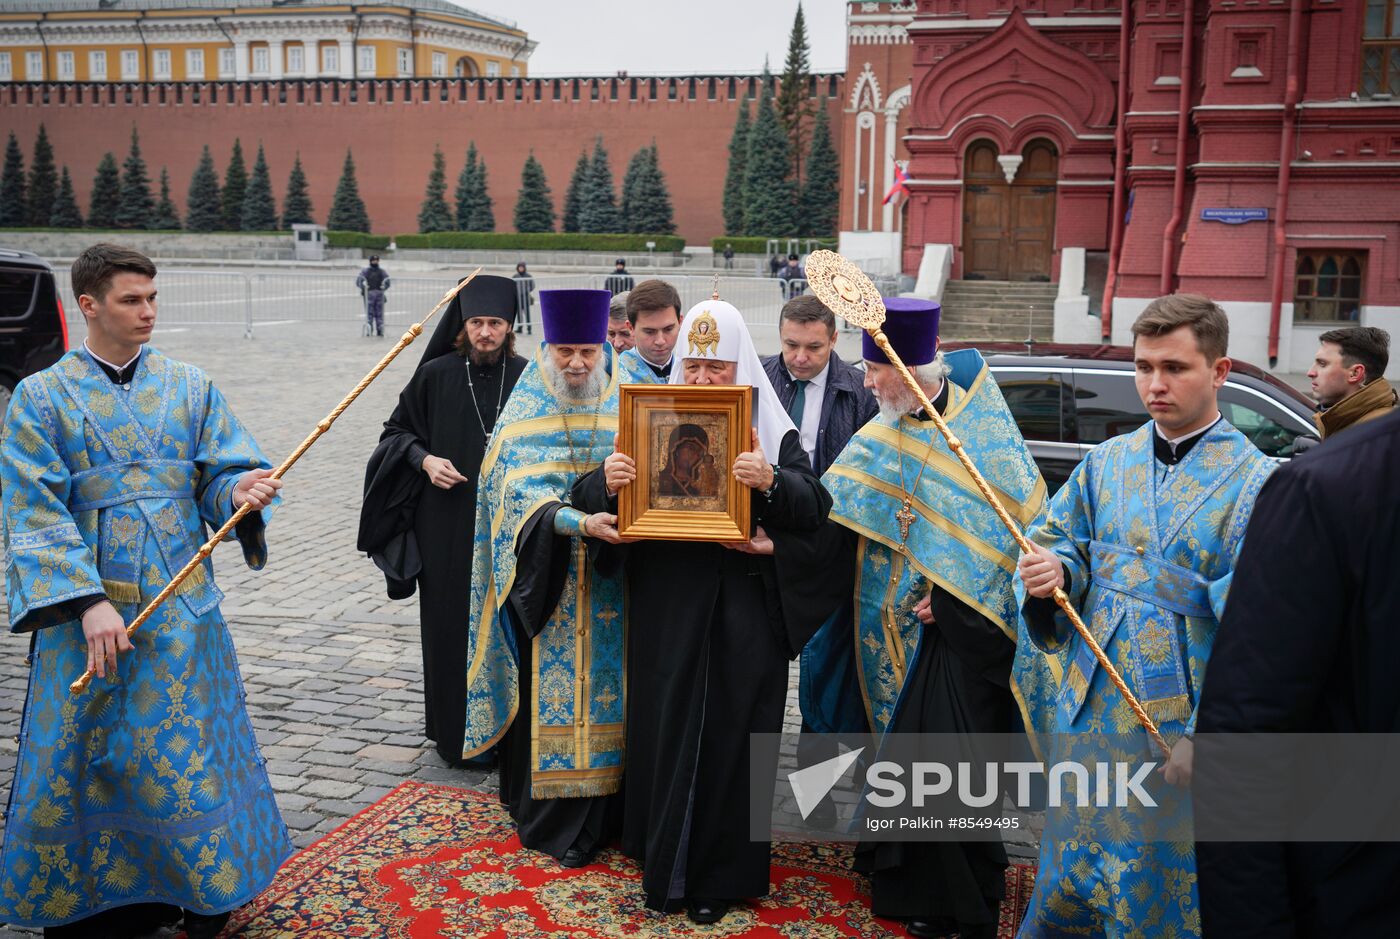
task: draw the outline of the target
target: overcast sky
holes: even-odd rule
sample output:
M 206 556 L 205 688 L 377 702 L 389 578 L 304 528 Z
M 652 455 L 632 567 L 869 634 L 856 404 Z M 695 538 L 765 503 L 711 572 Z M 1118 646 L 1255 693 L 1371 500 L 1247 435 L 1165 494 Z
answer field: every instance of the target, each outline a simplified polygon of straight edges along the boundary
M 584 0 L 454 0 L 460 5 L 493 17 L 514 21 L 538 44 L 529 61 L 529 73 L 538 76 L 588 74 L 613 74 L 622 68 L 634 74 L 757 72 L 768 55 L 774 72 L 781 72 L 797 0 Z M 841 0 L 804 0 L 803 7 L 807 26 L 813 71 L 842 71 L 845 67 L 845 2 Z

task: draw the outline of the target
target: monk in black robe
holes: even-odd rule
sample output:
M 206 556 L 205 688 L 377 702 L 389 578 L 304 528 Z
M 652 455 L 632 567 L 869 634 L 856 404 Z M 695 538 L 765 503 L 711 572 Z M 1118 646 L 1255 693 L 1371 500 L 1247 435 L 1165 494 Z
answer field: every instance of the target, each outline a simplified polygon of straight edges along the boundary
M 695 923 L 718 922 L 735 902 L 768 894 L 770 845 L 749 838 L 750 733 L 781 733 L 789 662 L 820 622 L 802 623 L 783 614 L 792 573 L 786 566 L 784 546 L 821 527 L 832 502 L 812 472 L 797 432 L 765 377 L 740 314 L 731 305 L 712 299 L 692 308 L 681 327 L 681 366 L 672 373 L 672 384 L 744 384 L 754 387 L 756 426 L 749 441 L 735 441 L 725 467 L 737 484 L 750 486 L 755 537 L 740 545 L 655 540 L 618 549 L 624 556 L 629 615 L 623 850 L 642 864 L 647 906 L 670 912 L 684 906 Z M 601 469 L 579 480 L 570 501 L 585 512 L 615 511 L 617 489 L 636 482 L 635 464 L 628 455 L 613 453 Z M 763 768 L 763 778 L 775 779 L 776 765 Z M 703 345 L 689 345 L 689 336 L 707 339 Z
M 451 304 L 432 337 L 423 361 L 402 393 L 368 465 L 358 548 L 369 553 L 386 575 L 389 597 L 402 600 L 418 589 L 424 667 L 425 733 L 448 764 L 461 762 L 465 715 L 466 677 L 464 667 L 478 476 L 489 435 L 527 361 L 513 352 L 517 291 L 509 278 L 478 276 Z

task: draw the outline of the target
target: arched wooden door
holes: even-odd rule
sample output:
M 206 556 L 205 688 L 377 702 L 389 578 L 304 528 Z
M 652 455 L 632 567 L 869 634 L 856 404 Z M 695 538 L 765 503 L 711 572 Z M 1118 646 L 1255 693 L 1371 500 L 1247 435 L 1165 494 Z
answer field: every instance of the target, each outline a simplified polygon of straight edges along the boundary
M 1007 280 L 1009 268 L 1006 220 L 1010 188 L 997 161 L 998 149 L 990 141 L 976 141 L 969 147 L 964 162 L 963 220 L 963 278 Z
M 1051 272 L 1058 156 L 1053 144 L 1043 140 L 1032 141 L 1023 151 L 1022 161 L 1011 184 L 1007 182 L 995 144 L 985 140 L 972 143 L 964 159 L 964 186 L 963 277 L 969 279 L 1020 280 L 1048 280 Z
M 1034 280 L 1048 281 L 1050 277 L 1054 238 L 1058 169 L 1058 154 L 1053 144 L 1043 139 L 1030 142 L 1023 151 L 1023 161 L 1011 186 L 1010 215 L 1011 266 L 1009 279 L 1020 281 Z

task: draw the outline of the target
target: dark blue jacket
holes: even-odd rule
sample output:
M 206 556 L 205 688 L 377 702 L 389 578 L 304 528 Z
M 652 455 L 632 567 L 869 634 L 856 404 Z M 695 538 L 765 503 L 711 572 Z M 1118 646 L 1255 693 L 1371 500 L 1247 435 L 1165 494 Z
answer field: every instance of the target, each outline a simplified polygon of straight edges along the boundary
M 863 384 L 864 375 L 860 370 L 846 363 L 833 351 L 821 406 L 822 410 L 816 447 L 814 472 L 819 476 L 835 461 L 851 437 L 868 421 L 878 413 L 879 407 L 873 395 Z M 763 366 L 785 409 L 790 406 L 794 393 L 794 384 L 780 354 L 762 358 Z

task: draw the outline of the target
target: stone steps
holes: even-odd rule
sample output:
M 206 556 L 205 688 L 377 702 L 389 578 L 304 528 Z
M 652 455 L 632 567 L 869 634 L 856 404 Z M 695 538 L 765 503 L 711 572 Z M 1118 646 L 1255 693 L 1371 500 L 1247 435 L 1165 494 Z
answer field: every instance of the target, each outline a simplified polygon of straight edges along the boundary
M 1053 284 L 987 281 L 953 281 L 946 286 L 942 303 L 943 308 L 940 331 L 944 339 L 954 341 L 1023 340 L 1029 332 L 1036 341 L 1049 341 L 1053 336 L 1053 311 L 1058 288 Z

